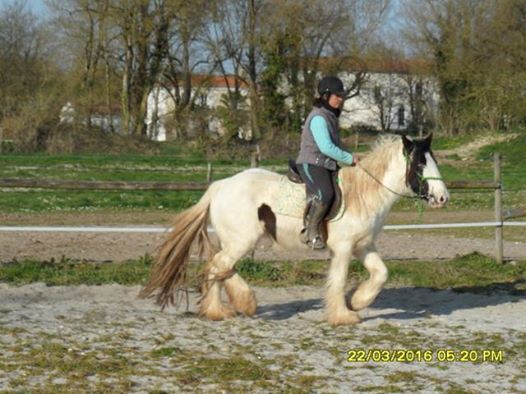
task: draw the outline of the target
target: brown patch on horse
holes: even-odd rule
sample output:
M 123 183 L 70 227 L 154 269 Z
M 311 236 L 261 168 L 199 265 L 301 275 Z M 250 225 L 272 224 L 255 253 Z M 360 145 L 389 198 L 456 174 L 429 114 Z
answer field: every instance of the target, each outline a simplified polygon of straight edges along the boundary
M 265 231 L 275 240 L 277 239 L 276 232 L 276 217 L 274 213 L 270 207 L 266 204 L 262 204 L 258 209 L 258 219 L 264 222 L 265 227 Z

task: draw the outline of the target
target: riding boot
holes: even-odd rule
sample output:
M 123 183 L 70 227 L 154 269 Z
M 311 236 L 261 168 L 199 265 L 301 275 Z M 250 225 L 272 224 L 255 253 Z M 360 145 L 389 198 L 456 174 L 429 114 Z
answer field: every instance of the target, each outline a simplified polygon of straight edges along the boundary
M 322 239 L 320 233 L 319 229 L 327 211 L 328 206 L 315 198 L 312 202 L 307 215 L 305 219 L 306 219 L 305 228 L 301 232 L 300 236 L 302 242 L 307 244 L 313 249 L 321 249 L 325 248 L 325 244 Z

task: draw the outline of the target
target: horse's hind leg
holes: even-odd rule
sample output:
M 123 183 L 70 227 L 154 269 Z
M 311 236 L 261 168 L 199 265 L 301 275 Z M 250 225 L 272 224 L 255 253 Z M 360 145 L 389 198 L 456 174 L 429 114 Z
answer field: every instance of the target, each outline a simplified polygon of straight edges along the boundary
M 203 287 L 203 297 L 200 304 L 200 314 L 211 320 L 221 320 L 232 316 L 237 312 L 250 316 L 254 315 L 256 308 L 256 300 L 253 292 L 239 274 L 235 273 L 233 269 L 236 262 L 255 246 L 257 238 L 247 239 L 242 242 L 238 239 L 236 247 L 227 247 L 216 254 L 205 270 L 205 281 Z M 234 309 L 222 303 L 221 298 L 221 288 L 224 283 L 230 302 Z
M 370 248 L 359 253 L 358 257 L 363 263 L 370 275 L 368 279 L 360 284 L 351 299 L 351 306 L 353 310 L 360 310 L 365 308 L 373 302 L 382 289 L 388 277 L 388 272 L 386 267 L 379 255 L 374 248 Z
M 230 301 L 236 312 L 249 316 L 253 316 L 255 313 L 257 308 L 257 304 L 254 292 L 243 279 L 239 274 L 235 273 L 233 276 L 225 280 L 225 288 Z
M 200 305 L 199 314 L 210 320 L 220 320 L 231 317 L 235 314 L 235 311 L 231 308 L 223 304 L 221 300 L 221 287 L 225 277 L 228 273 L 231 259 L 228 255 L 222 251 L 219 251 L 207 265 L 205 268 L 203 282 L 201 289 L 202 297 L 200 301 Z

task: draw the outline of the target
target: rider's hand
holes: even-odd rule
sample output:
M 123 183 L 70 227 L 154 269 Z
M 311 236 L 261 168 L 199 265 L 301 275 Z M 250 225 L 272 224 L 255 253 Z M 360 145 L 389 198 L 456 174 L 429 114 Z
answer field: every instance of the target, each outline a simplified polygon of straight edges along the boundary
M 353 161 L 351 165 L 352 166 L 356 166 L 360 161 L 359 157 L 357 155 L 353 155 Z

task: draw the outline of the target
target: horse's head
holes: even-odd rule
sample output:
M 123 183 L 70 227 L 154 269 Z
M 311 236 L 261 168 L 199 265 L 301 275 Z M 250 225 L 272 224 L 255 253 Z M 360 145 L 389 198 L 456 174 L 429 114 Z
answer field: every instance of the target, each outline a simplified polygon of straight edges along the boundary
M 441 208 L 449 201 L 449 193 L 446 186 L 441 177 L 434 154 L 431 149 L 432 134 L 426 138 L 421 140 L 412 140 L 403 135 L 404 154 L 407 159 L 406 183 L 415 194 L 428 202 L 429 205 L 434 208 Z

